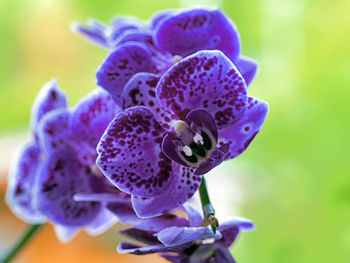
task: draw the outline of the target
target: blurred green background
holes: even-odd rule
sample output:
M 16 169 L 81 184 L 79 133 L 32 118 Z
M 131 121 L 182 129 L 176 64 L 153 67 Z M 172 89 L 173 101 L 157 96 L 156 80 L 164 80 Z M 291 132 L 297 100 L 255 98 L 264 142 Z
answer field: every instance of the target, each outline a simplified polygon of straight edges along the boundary
M 241 263 L 258 262 L 274 263 L 305 262 L 350 262 L 350 153 L 350 117 L 350 0 L 266 0 L 224 1 L 126 0 L 30 0 L 0 0 L 0 134 L 2 143 L 19 134 L 27 133 L 32 101 L 44 82 L 54 77 L 58 78 L 60 85 L 68 94 L 72 106 L 82 97 L 95 87 L 95 71 L 108 52 L 83 41 L 68 30 L 71 21 L 85 21 L 89 16 L 108 22 L 114 15 L 123 14 L 134 15 L 146 20 L 157 10 L 190 5 L 194 3 L 217 4 L 234 20 L 241 34 L 244 54 L 254 58 L 260 62 L 260 73 L 249 89 L 250 94 L 270 102 L 270 114 L 262 131 L 245 154 L 227 164 L 226 168 L 233 170 L 231 183 L 220 186 L 239 190 L 241 197 L 231 210 L 239 211 L 239 215 L 253 219 L 257 226 L 257 231 L 243 234 L 233 249 L 236 260 Z M 3 160 L 0 165 L 7 167 Z M 215 197 L 215 189 L 210 192 Z

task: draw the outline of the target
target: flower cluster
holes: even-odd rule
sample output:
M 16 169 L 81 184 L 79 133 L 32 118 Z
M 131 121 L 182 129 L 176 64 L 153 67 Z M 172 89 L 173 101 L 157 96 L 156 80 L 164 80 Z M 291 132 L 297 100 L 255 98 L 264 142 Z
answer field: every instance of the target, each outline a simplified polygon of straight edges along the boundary
M 30 223 L 53 222 L 61 240 L 67 240 L 82 227 L 92 234 L 99 234 L 119 220 L 123 223 L 129 223 L 134 226 L 121 233 L 147 245 L 143 246 L 122 242 L 117 251 L 124 253 L 142 254 L 159 252 L 165 258 L 173 262 L 235 262 L 228 250 L 241 230 L 249 230 L 254 226 L 248 219 L 236 218 L 220 223 L 216 233 L 206 226 L 206 212 L 204 217 L 187 202 L 200 187 L 203 175 L 223 162 L 235 158 L 245 150 L 260 130 L 267 116 L 268 106 L 266 102 L 247 96 L 247 88 L 257 72 L 257 63 L 241 54 L 241 44 L 238 30 L 232 21 L 218 9 L 196 7 L 191 9 L 163 11 L 153 16 L 148 25 L 134 18 L 120 17 L 112 20 L 111 25 L 107 26 L 95 20 L 91 20 L 85 25 L 77 23 L 72 26 L 73 30 L 90 41 L 111 51 L 98 69 L 96 75 L 98 88 L 85 97 L 72 110 L 67 107 L 66 97 L 55 80 L 46 84 L 35 101 L 32 112 L 32 141 L 21 148 L 10 172 L 7 201 L 18 216 Z

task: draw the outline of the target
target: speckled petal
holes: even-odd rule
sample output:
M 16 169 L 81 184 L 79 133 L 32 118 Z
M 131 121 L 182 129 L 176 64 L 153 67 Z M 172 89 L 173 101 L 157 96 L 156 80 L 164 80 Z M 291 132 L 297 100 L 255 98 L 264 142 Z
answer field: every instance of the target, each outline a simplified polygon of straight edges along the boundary
M 162 77 L 157 86 L 157 97 L 163 106 L 170 109 L 182 119 L 185 119 L 187 113 L 192 110 L 199 109 L 205 109 L 215 118 L 217 127 L 221 128 L 229 126 L 236 122 L 244 113 L 246 109 L 247 97 L 246 86 L 244 80 L 232 62 L 220 51 L 200 51 L 180 61 L 167 71 Z
M 217 9 L 211 9 L 202 7 L 185 10 L 172 14 L 167 19 L 163 19 L 157 24 L 154 40 L 157 45 L 162 49 L 183 57 L 185 57 L 200 50 L 220 50 L 233 61 L 237 58 L 241 51 L 240 37 L 236 27 L 230 18 Z
M 36 133 L 36 130 L 40 121 L 45 114 L 53 110 L 61 108 L 67 108 L 67 102 L 66 95 L 62 89 L 60 89 L 58 83 L 56 79 L 52 79 L 52 80 L 46 83 L 42 88 L 36 98 L 33 104 L 31 112 L 31 127 L 33 132 Z
M 88 167 L 81 165 L 72 152 L 60 150 L 53 153 L 44 160 L 40 166 L 38 172 L 40 175 L 34 185 L 34 204 L 36 208 L 46 216 L 54 223 L 60 224 L 66 226 L 82 226 L 91 222 L 96 216 L 100 210 L 100 203 L 96 202 L 77 202 L 72 199 L 76 192 L 91 192 L 90 178 L 93 176 Z
M 123 109 L 128 108 L 134 106 L 145 106 L 149 107 L 152 111 L 155 117 L 164 129 L 168 130 L 171 128 L 169 124 L 172 117 L 170 112 L 165 108 L 160 105 L 156 97 L 156 87 L 158 82 L 160 78 L 159 75 L 154 74 L 150 73 L 146 73 L 142 72 L 134 75 L 126 84 L 122 93 L 123 103 Z
M 209 227 L 179 227 L 173 226 L 175 227 L 170 227 L 163 230 L 157 233 L 156 235 L 160 242 L 166 246 L 169 247 L 181 245 L 195 240 L 199 240 L 211 238 L 221 238 L 221 234 L 218 230 L 215 234 Z
M 189 226 L 188 220 L 184 218 L 180 217 L 170 214 L 165 214 L 157 217 L 149 218 L 141 218 L 136 215 L 130 203 L 129 204 L 125 203 L 108 203 L 107 208 L 115 214 L 123 224 L 131 224 L 135 227 L 142 230 L 157 232 L 165 228 L 172 226 Z
M 147 47 L 141 43 L 133 42 L 129 42 L 119 46 L 111 53 L 109 55 L 98 69 L 96 74 L 97 80 L 97 85 L 107 90 L 111 95 L 118 105 L 122 105 L 121 93 L 126 83 L 135 73 L 142 72 L 148 72 L 155 73 L 157 70 L 152 60 L 152 56 Z
M 156 196 L 161 194 L 168 189 L 174 177 L 174 172 L 172 171 L 171 160 L 166 157 L 162 152 L 160 146 L 164 131 L 148 108 L 141 106 L 136 106 L 126 110 L 115 117 L 108 127 L 99 144 L 97 150 L 99 155 L 97 160 L 97 164 L 106 177 L 116 186 L 121 190 L 130 194 L 148 197 Z
M 78 103 L 73 110 L 70 125 L 73 134 L 76 139 L 87 142 L 91 147 L 95 149 L 99 141 L 105 130 L 110 122 L 121 109 L 116 105 L 109 94 L 105 91 L 101 89 L 95 89 Z
M 35 143 L 31 143 L 22 146 L 21 148 L 17 150 L 16 155 L 12 163 L 8 179 L 8 184 L 6 196 L 6 201 L 14 213 L 23 220 L 32 224 L 41 223 L 46 219 L 43 215 L 33 207 L 32 200 L 32 186 L 35 179 L 37 169 L 40 159 L 40 149 Z
M 177 208 L 191 198 L 195 192 L 198 188 L 201 182 L 201 176 L 194 175 L 194 168 L 185 167 L 173 162 L 173 171 L 176 176 L 172 183 L 167 191 L 160 195 L 152 198 L 144 198 L 136 196 L 132 197 L 133 206 L 136 213 L 139 217 L 152 217 L 160 215 L 173 210 Z
M 254 98 L 249 98 L 248 103 L 247 110 L 243 117 L 239 121 L 233 125 L 224 129 L 219 130 L 219 138 L 218 142 L 220 146 L 228 142 L 230 146 L 228 153 L 225 158 L 230 159 L 234 158 L 244 152 L 254 138 L 260 130 L 267 116 L 269 107 L 267 103 L 261 100 Z
M 103 23 L 94 19 L 90 19 L 85 26 L 81 23 L 76 22 L 71 24 L 71 30 L 75 33 L 81 36 L 88 41 L 100 47 L 108 49 L 110 48 L 109 41 L 108 42 L 107 28 Z
M 47 152 L 55 151 L 59 149 L 63 149 L 70 148 L 74 145 L 74 139 L 70 131 L 69 126 L 71 115 L 70 111 L 67 109 L 59 109 L 46 114 L 43 118 L 39 125 L 38 130 L 38 134 L 39 142 L 41 149 Z
M 235 64 L 237 68 L 245 80 L 247 86 L 249 86 L 256 74 L 258 69 L 258 65 L 257 61 L 245 56 L 239 56 L 235 62 Z

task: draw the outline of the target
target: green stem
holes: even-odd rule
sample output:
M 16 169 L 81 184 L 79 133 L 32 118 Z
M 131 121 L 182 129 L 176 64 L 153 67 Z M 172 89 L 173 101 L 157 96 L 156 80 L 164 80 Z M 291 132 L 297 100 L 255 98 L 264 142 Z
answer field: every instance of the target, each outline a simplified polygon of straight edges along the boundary
M 11 261 L 21 250 L 25 245 L 33 236 L 39 229 L 42 225 L 40 224 L 35 224 L 37 225 L 33 225 L 29 226 L 27 231 L 22 237 L 15 245 L 7 254 L 5 254 L 4 258 L 2 258 L 0 262 L 3 263 L 7 263 Z
M 203 175 L 201 184 L 199 190 L 202 207 L 205 218 L 205 222 L 208 226 L 210 224 L 213 231 L 215 233 L 218 226 L 218 221 L 215 217 L 215 211 L 210 201 L 209 195 L 207 190 L 206 181 L 204 177 Z

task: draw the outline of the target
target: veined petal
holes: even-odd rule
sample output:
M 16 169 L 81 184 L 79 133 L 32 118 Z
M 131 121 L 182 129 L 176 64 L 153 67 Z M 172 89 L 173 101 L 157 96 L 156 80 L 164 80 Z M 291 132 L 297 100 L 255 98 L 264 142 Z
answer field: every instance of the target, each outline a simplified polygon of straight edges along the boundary
M 52 79 L 52 80 L 46 83 L 42 88 L 36 98 L 33 104 L 31 112 L 31 128 L 35 135 L 39 123 L 43 116 L 47 113 L 53 110 L 67 107 L 67 101 L 65 92 L 61 89 L 59 87 L 58 83 L 56 79 Z
M 166 246 L 169 247 L 185 244 L 192 241 L 197 240 L 201 240 L 211 238 L 221 238 L 221 234 L 218 230 L 215 234 L 209 227 L 177 227 L 173 226 L 175 227 L 170 227 L 163 230 L 157 233 L 156 235 L 160 242 Z
M 248 103 L 247 110 L 242 118 L 238 122 L 231 126 L 223 129 L 219 130 L 219 146 L 228 143 L 230 147 L 225 159 L 231 159 L 236 157 L 245 151 L 251 142 L 255 137 L 258 133 L 262 127 L 267 116 L 269 107 L 267 103 L 261 100 L 254 98 L 249 98 Z
M 152 56 L 147 47 L 141 43 L 133 42 L 129 42 L 119 46 L 114 50 L 112 51 L 99 68 L 96 73 L 97 81 L 97 85 L 107 90 L 120 107 L 122 104 L 121 93 L 126 83 L 135 73 L 142 72 L 148 72 L 155 73 L 157 70 L 152 60 Z
M 132 201 L 134 209 L 136 213 L 139 217 L 151 217 L 158 216 L 165 213 L 173 210 L 177 208 L 191 198 L 198 188 L 201 182 L 202 177 L 194 174 L 195 168 L 191 168 L 182 166 L 174 162 L 172 164 L 172 170 L 175 175 L 173 180 L 167 191 L 157 196 L 148 198 L 136 196 L 132 196 Z
M 200 50 L 220 50 L 233 61 L 237 58 L 241 51 L 241 45 L 238 31 L 232 20 L 220 11 L 221 10 L 201 7 L 202 8 L 197 7 L 173 13 L 166 18 L 161 20 L 157 25 L 154 38 L 154 42 L 162 49 L 183 57 L 185 57 Z
M 185 119 L 187 113 L 192 110 L 199 109 L 205 109 L 215 117 L 217 127 L 221 128 L 229 126 L 236 122 L 244 113 L 246 109 L 247 97 L 246 86 L 244 80 L 232 62 L 220 51 L 200 51 L 182 60 L 169 69 L 162 77 L 158 83 L 157 88 L 157 98 L 163 106 L 171 110 L 182 119 Z
M 70 127 L 72 131 L 73 137 L 81 141 L 87 142 L 91 147 L 95 149 L 99 141 L 105 130 L 110 122 L 121 109 L 116 105 L 109 94 L 105 91 L 101 89 L 95 89 L 78 103 L 73 110 L 72 115 L 70 122 Z
M 115 214 L 123 224 L 132 224 L 136 228 L 147 231 L 151 231 L 156 232 L 160 231 L 165 228 L 172 226 L 189 226 L 188 221 L 184 218 L 180 217 L 170 214 L 165 214 L 157 217 L 149 218 L 141 218 L 136 215 L 130 203 L 129 204 L 125 203 L 108 203 L 107 208 Z
M 235 62 L 236 63 L 234 63 L 239 71 L 243 77 L 245 81 L 247 86 L 249 86 L 256 74 L 258 69 L 258 65 L 257 61 L 245 56 L 239 56 Z
M 54 223 L 60 224 L 64 226 L 83 226 L 91 222 L 96 216 L 100 210 L 101 205 L 97 202 L 76 202 L 73 198 L 74 194 L 78 192 L 91 192 L 92 188 L 90 184 L 90 178 L 93 176 L 88 167 L 81 165 L 72 152 L 64 150 L 54 152 L 45 159 L 41 164 L 38 171 L 39 175 L 34 186 L 34 204 L 36 208 Z
M 40 161 L 40 149 L 35 143 L 31 143 L 22 146 L 21 148 L 17 150 L 16 156 L 12 162 L 8 180 L 8 184 L 6 196 L 6 201 L 14 213 L 23 220 L 32 224 L 41 223 L 45 221 L 45 217 L 33 207 L 32 198 L 33 194 L 32 187 L 35 180 L 37 168 Z
M 110 123 L 97 148 L 98 154 L 97 164 L 106 177 L 116 186 L 121 190 L 130 194 L 148 197 L 156 196 L 161 194 L 168 189 L 175 176 L 172 170 L 171 161 L 161 152 L 161 141 L 165 131 L 159 124 L 149 109 L 142 106 L 137 106 L 128 109 L 116 116 L 114 120 Z

